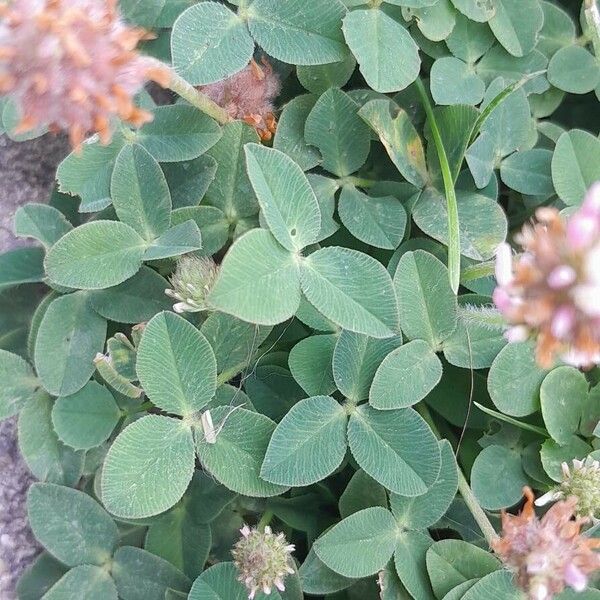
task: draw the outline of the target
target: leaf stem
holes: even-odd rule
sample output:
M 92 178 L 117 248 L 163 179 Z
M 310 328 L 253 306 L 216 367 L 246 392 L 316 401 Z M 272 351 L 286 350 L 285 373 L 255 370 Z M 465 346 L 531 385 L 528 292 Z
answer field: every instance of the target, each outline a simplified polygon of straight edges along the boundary
M 131 410 L 127 410 L 123 411 L 122 410 L 123 416 L 128 416 L 139 413 L 139 412 L 143 412 L 155 406 L 154 405 L 151 401 L 147 401 Z
M 460 249 L 459 220 L 456 193 L 454 185 L 454 181 L 440 132 L 431 102 L 421 79 L 417 78 L 415 84 L 420 95 L 429 122 L 441 169 L 447 205 L 448 223 L 448 264 L 450 284 L 454 294 L 458 292 L 460 281 Z
M 596 0 L 584 0 L 584 12 L 586 21 L 590 31 L 591 40 L 595 55 L 600 61 L 600 10 L 598 7 Z
M 168 87 L 170 89 L 198 109 L 217 121 L 219 124 L 224 124 L 232 120 L 226 110 L 221 107 L 197 89 L 176 73 L 174 69 L 170 68 L 170 79 Z
M 499 537 L 484 511 L 479 504 L 464 475 L 459 465 L 458 470 L 458 488 L 465 503 L 482 532 L 489 546 L 491 546 L 493 541 Z M 429 425 L 436 436 L 441 439 L 440 433 L 426 405 L 420 403 L 416 408 L 423 418 Z
M 271 510 L 267 510 L 262 516 L 258 522 L 257 527 L 258 530 L 262 532 L 266 526 L 270 523 L 274 515 L 273 511 Z
M 372 187 L 379 182 L 376 180 L 369 179 L 353 176 L 347 176 L 337 180 L 338 187 L 341 187 L 345 185 L 352 185 L 356 187 L 364 188 L 366 189 Z

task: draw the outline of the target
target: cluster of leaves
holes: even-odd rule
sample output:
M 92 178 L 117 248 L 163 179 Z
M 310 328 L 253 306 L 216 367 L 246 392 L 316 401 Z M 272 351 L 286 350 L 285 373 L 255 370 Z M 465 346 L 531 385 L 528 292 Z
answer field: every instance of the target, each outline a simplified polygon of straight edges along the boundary
M 241 526 L 267 513 L 298 547 L 299 568 L 274 599 L 297 600 L 308 594 L 335 599 L 519 599 L 521 593 L 492 554 L 457 490 L 462 469 L 488 517 L 519 502 L 524 484 L 544 492 L 561 478 L 560 463 L 598 452 L 600 389 L 596 370 L 585 375 L 568 365 L 541 371 L 529 343 L 507 345 L 491 301 L 494 249 L 541 206 L 577 207 L 587 187 L 600 177 L 600 141 L 597 132 L 600 66 L 589 45 L 594 36 L 577 3 L 528 0 L 265 0 L 193 3 L 187 0 L 121 0 L 125 17 L 158 33 L 145 49 L 174 67 L 192 85 L 206 85 L 240 71 L 260 47 L 283 80 L 282 109 L 272 149 L 260 144 L 255 130 L 239 120 L 222 126 L 184 101 L 158 107 L 145 92 L 139 100 L 155 119 L 137 131 L 121 126 L 107 147 L 93 137 L 59 166 L 56 189 L 47 205 L 28 204 L 15 215 L 15 232 L 40 244 L 0 255 L 0 419 L 19 414 L 19 444 L 28 467 L 41 482 L 31 490 L 28 508 L 33 531 L 46 550 L 22 579 L 19 592 L 22 599 L 241 600 L 247 593 L 237 577 L 229 552 Z M 221 271 L 207 298 L 210 312 L 183 317 L 172 312 L 165 290 L 179 255 L 214 256 Z M 14 105 L 6 101 L 2 118 L 8 133 L 17 118 Z M 593 589 L 578 598 L 599 598 Z M 43 298 L 31 291 L 44 284 Z

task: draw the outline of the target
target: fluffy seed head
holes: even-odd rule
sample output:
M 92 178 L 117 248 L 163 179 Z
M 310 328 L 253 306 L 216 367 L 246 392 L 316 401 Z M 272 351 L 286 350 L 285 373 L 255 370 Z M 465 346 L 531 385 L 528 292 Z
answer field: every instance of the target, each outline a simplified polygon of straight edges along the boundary
M 492 294 L 496 305 L 510 326 L 505 336 L 512 342 L 534 337 L 537 341 L 537 360 L 542 367 L 551 367 L 557 357 L 574 366 L 587 368 L 600 363 L 600 181 L 590 188 L 581 207 L 567 220 L 556 209 L 544 207 L 537 210 L 537 223 L 525 225 L 515 239 L 525 251 L 514 259 L 509 244 L 503 244 L 497 249 L 496 276 L 498 286 Z
M 199 257 L 192 255 L 185 255 L 179 259 L 175 271 L 170 280 L 172 288 L 165 290 L 166 294 L 177 300 L 173 307 L 174 311 L 179 313 L 190 312 L 198 312 L 207 310 L 206 299 L 212 288 L 218 274 L 218 267 L 211 257 Z
M 295 549 L 294 545 L 288 544 L 283 533 L 274 534 L 268 526 L 262 531 L 245 525 L 240 531 L 242 536 L 233 548 L 232 553 L 239 574 L 238 579 L 247 587 L 249 594 L 248 599 L 252 600 L 259 591 L 269 595 L 274 587 L 281 591 L 285 591 L 284 580 L 287 575 L 294 572 L 290 565 L 290 555 Z
M 517 516 L 502 513 L 503 536 L 491 544 L 505 565 L 516 573 L 517 583 L 527 593 L 530 600 L 549 600 L 564 590 L 567 586 L 581 592 L 587 585 L 589 575 L 600 568 L 600 554 L 593 549 L 600 547 L 600 539 L 582 537 L 579 530 L 586 519 L 572 519 L 577 499 L 572 497 L 555 503 L 541 519 L 537 518 L 534 511 L 534 496 L 530 488 L 523 488 L 527 500 L 522 512 Z
M 263 141 L 267 141 L 271 139 L 276 129 L 273 101 L 280 92 L 280 81 L 269 63 L 263 59 L 261 67 L 253 59 L 249 65 L 237 73 L 222 81 L 200 87 L 199 89 L 217 104 L 226 110 L 232 118 L 242 120 L 254 127 Z
M 576 516 L 587 518 L 597 521 L 600 517 L 600 462 L 589 456 L 584 460 L 573 460 L 571 467 L 566 462 L 562 463 L 563 481 L 555 488 L 536 500 L 535 505 L 540 506 L 558 500 L 564 500 L 568 498 L 576 498 L 575 512 Z
M 7 4 L 0 4 L 0 93 L 8 93 L 18 103 L 22 119 L 16 131 L 25 131 L 45 124 L 53 131 L 68 130 L 73 147 L 79 147 L 86 133 L 97 132 L 105 144 L 111 138 L 111 120 L 116 116 L 137 127 L 151 119 L 151 114 L 136 107 L 132 99 L 148 79 L 165 85 L 169 82 L 169 71 L 155 60 L 138 54 L 135 49 L 139 41 L 148 37 L 143 30 L 125 25 L 117 12 L 117 0 L 13 0 Z

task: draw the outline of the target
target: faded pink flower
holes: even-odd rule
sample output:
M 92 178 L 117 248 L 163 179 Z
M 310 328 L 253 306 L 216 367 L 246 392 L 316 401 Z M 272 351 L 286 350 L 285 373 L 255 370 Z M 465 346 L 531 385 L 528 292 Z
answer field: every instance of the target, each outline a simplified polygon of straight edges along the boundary
M 541 519 L 536 518 L 533 505 L 534 497 L 532 490 L 526 486 L 524 490 L 526 502 L 522 512 L 518 516 L 502 513 L 503 536 L 492 543 L 492 547 L 506 565 L 516 573 L 518 585 L 526 591 L 530 600 L 549 600 L 564 590 L 567 586 L 579 592 L 586 588 L 589 575 L 600 568 L 600 554 L 593 550 L 600 547 L 600 539 L 586 538 L 580 535 L 580 527 L 587 519 L 573 519 L 573 512 L 578 499 L 573 498 L 555 503 Z
M 600 363 L 600 181 L 590 188 L 581 207 L 567 220 L 554 208 L 540 208 L 536 213 L 537 223 L 525 226 L 515 239 L 525 249 L 522 254 L 513 258 L 509 244 L 501 244 L 496 253 L 496 277 L 498 285 L 493 294 L 494 302 L 510 326 L 505 336 L 512 342 L 524 340 L 533 335 L 537 341 L 537 361 L 544 367 L 550 367 L 557 356 L 570 365 L 587 368 Z
M 65 130 L 69 132 L 72 145 L 78 147 L 86 134 L 93 131 L 98 132 L 103 142 L 107 143 L 111 136 L 111 119 L 116 116 L 138 127 L 153 117 L 133 104 L 133 97 L 149 79 L 165 85 L 169 82 L 169 71 L 152 58 L 142 56 L 135 51 L 138 42 L 148 36 L 145 31 L 125 25 L 117 11 L 117 0 L 13 0 L 8 4 L 0 4 L 0 14 L 3 18 L 0 24 L 0 93 L 9 93 L 21 108 L 22 120 L 16 131 L 26 131 L 44 124 L 54 131 Z
M 253 60 L 241 71 L 222 81 L 203 86 L 198 88 L 208 97 L 227 111 L 232 118 L 242 120 L 254 127 L 264 142 L 270 140 L 276 129 L 273 101 L 280 92 L 280 81 L 269 63 L 263 58 L 261 67 Z
M 274 587 L 281 591 L 285 590 L 284 579 L 289 574 L 293 574 L 294 570 L 290 566 L 291 554 L 295 549 L 294 545 L 288 544 L 283 533 L 274 534 L 269 526 L 264 527 L 264 531 L 244 525 L 240 531 L 242 536 L 233 548 L 232 553 L 236 567 L 239 573 L 238 579 L 245 585 L 249 592 L 249 599 L 253 600 L 258 591 L 269 595 Z

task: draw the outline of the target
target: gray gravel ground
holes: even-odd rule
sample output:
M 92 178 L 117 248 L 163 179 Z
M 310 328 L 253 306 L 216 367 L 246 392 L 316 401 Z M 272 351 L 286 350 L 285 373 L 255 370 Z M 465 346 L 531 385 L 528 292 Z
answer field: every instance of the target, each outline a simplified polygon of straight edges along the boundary
M 0 423 L 0 600 L 11 600 L 15 598 L 15 585 L 22 572 L 39 552 L 39 548 L 32 535 L 27 523 L 25 504 L 27 490 L 33 480 L 19 454 L 16 438 L 16 419 L 10 419 Z M 12 217 L 18 207 L 28 202 L 46 202 L 53 183 L 56 166 L 68 152 L 68 146 L 64 139 L 47 136 L 27 142 L 15 143 L 0 134 L 0 252 L 24 244 L 22 240 L 16 240 L 12 233 Z

